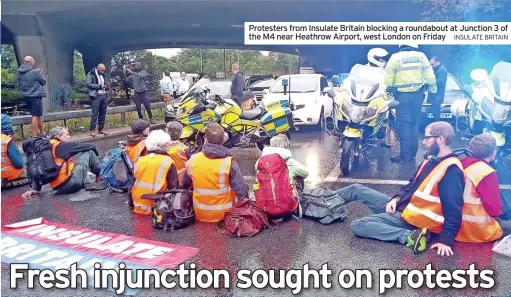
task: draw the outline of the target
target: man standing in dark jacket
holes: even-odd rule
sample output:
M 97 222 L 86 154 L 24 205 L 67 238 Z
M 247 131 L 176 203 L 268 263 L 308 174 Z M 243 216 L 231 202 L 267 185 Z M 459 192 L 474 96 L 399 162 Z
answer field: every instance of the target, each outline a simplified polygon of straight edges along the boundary
M 142 64 L 139 62 L 134 62 L 131 68 L 127 68 L 126 71 L 129 75 L 126 79 L 127 82 L 132 82 L 134 91 L 134 99 L 136 106 L 139 118 L 144 120 L 144 117 L 141 108 L 142 103 L 149 117 L 149 121 L 152 125 L 156 123 L 152 120 L 152 113 L 150 103 L 148 97 L 148 90 L 147 86 L 146 81 L 148 74 L 146 70 L 142 68 Z
M 412 208 L 419 218 L 422 215 L 435 217 L 435 213 L 424 207 L 433 203 L 440 203 L 443 213 L 439 220 L 443 221 L 441 231 L 438 236 L 438 242 L 431 246 L 431 250 L 437 247 L 439 255 L 453 255 L 451 247 L 457 235 L 461 225 L 462 217 L 464 182 L 464 174 L 460 164 L 443 167 L 444 161 L 455 157 L 450 147 L 455 138 L 455 132 L 451 125 L 445 122 L 436 122 L 429 125 L 426 129 L 423 144 L 428 161 L 423 163 L 414 174 L 407 185 L 403 186 L 397 194 L 391 197 L 364 186 L 356 184 L 338 190 L 337 194 L 347 202 L 360 201 L 376 214 L 355 220 L 351 223 L 351 230 L 356 236 L 392 242 L 397 242 L 412 248 L 417 253 L 425 251 L 429 240 L 429 231 L 424 230 L 422 223 L 414 225 L 408 223 L 405 219 L 403 212 Z M 412 199 L 416 200 L 418 196 L 428 200 L 416 206 L 411 203 Z M 430 185 L 438 190 L 438 199 L 435 193 L 425 193 Z M 441 178 L 437 176 L 439 172 L 443 174 Z M 421 190 L 426 184 L 426 190 Z M 423 219 L 425 224 L 427 219 Z
M 19 74 L 18 75 L 19 89 L 29 109 L 32 116 L 31 127 L 32 133 L 32 137 L 36 137 L 38 134 L 38 130 L 41 135 L 45 134 L 44 130 L 43 113 L 43 106 L 42 97 L 45 96 L 45 91 L 43 87 L 46 85 L 46 81 L 41 72 L 41 68 L 34 69 L 35 59 L 29 55 L 24 58 L 24 62 L 18 69 Z
M 440 115 L 441 105 L 444 101 L 445 92 L 446 84 L 448 73 L 444 65 L 442 65 L 438 57 L 435 56 L 431 58 L 430 63 L 434 71 L 435 76 L 437 85 L 437 92 L 433 94 L 428 94 L 432 109 L 433 116 L 435 121 L 441 121 Z
M 106 68 L 104 64 L 99 64 L 96 68 L 92 69 L 87 75 L 86 80 L 86 84 L 89 89 L 89 97 L 91 101 L 91 110 L 90 133 L 92 137 L 96 137 L 96 122 L 98 129 L 98 134 L 108 135 L 103 131 L 104 127 L 108 103 L 108 95 L 107 93 L 108 87 L 106 83 L 105 74 Z
M 244 82 L 244 77 L 243 73 L 239 70 L 239 65 L 237 64 L 233 64 L 232 67 L 232 72 L 234 76 L 233 77 L 231 87 L 231 97 L 240 107 L 241 105 L 243 96 Z

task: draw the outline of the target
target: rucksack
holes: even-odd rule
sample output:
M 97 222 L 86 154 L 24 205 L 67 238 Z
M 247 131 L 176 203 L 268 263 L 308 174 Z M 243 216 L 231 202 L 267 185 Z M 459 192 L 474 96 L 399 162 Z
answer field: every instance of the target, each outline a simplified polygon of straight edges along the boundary
M 61 168 L 55 162 L 52 152 L 52 146 L 49 138 L 43 136 L 26 139 L 22 144 L 22 148 L 26 156 L 27 161 L 26 165 L 27 171 L 27 175 L 31 181 L 36 183 L 42 186 L 54 180 L 58 177 Z M 67 167 L 67 162 L 62 165 Z
M 323 224 L 329 224 L 337 220 L 343 221 L 347 218 L 348 212 L 346 208 L 344 199 L 332 191 L 323 189 L 313 189 L 311 190 L 304 190 L 300 197 L 300 202 L 303 212 L 303 216 L 317 220 Z
M 278 154 L 270 154 L 260 158 L 257 169 L 257 183 L 254 188 L 255 199 L 257 206 L 265 211 L 270 217 L 284 217 L 292 214 L 297 209 L 298 205 L 297 199 L 293 196 L 293 189 L 290 183 L 288 170 L 286 161 Z
M 155 203 L 151 211 L 151 215 L 152 223 L 155 228 L 174 231 L 176 229 L 183 228 L 191 224 L 195 221 L 195 216 L 193 208 L 193 194 L 191 191 L 183 189 L 172 189 L 163 193 L 151 194 L 145 194 L 140 198 L 145 199 L 155 200 Z
M 105 184 L 111 189 L 115 191 L 127 192 L 131 187 L 133 183 L 133 177 L 132 170 L 133 166 L 130 161 L 125 152 L 122 148 L 115 148 L 109 150 L 106 154 L 102 161 L 100 175 L 103 179 Z
M 230 211 L 226 212 L 224 219 L 217 223 L 217 230 L 221 233 L 227 235 L 239 237 L 249 237 L 258 233 L 266 226 L 276 229 L 276 225 L 270 223 L 265 212 L 256 205 L 256 203 L 248 198 L 244 198 L 233 205 Z

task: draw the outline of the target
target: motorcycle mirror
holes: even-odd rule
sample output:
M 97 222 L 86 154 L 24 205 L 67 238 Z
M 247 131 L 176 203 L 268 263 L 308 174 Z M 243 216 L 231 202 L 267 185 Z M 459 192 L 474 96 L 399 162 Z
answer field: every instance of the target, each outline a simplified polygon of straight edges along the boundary
M 484 69 L 474 69 L 473 71 L 472 69 L 470 76 L 472 80 L 478 82 L 486 80 L 488 77 L 488 72 Z
M 397 100 L 393 100 L 389 105 L 389 109 L 393 109 L 399 105 L 399 102 Z

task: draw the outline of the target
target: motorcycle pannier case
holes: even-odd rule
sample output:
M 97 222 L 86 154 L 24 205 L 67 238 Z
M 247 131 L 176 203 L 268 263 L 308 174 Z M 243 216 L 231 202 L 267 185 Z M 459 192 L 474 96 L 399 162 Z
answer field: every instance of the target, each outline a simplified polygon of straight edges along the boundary
M 292 112 L 288 105 L 288 100 L 276 100 L 274 101 L 269 101 L 264 104 L 264 108 L 267 112 L 261 117 L 261 122 L 265 130 L 269 136 L 272 136 L 284 132 L 288 131 L 291 127 L 289 121 L 292 120 Z

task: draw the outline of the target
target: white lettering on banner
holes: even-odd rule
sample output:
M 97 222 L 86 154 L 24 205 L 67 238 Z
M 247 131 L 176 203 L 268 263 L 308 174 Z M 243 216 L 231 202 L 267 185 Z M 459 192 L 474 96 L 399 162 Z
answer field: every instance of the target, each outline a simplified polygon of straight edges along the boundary
M 136 242 L 129 240 L 109 243 L 113 238 L 95 234 L 87 233 L 77 230 L 68 230 L 64 228 L 58 228 L 55 226 L 50 226 L 43 224 L 35 226 L 31 226 L 18 232 L 26 234 L 49 239 L 57 242 L 62 241 L 71 245 L 77 245 L 101 251 L 109 251 L 115 254 L 134 255 L 139 258 L 148 259 L 153 259 L 167 253 L 171 253 L 174 249 L 141 242 Z M 3 238 L 2 241 L 2 246 L 8 247 L 13 243 Z M 13 253 L 21 253 L 17 249 L 10 252 Z M 10 251 L 9 249 L 5 250 L 2 248 L 2 253 Z
M 393 22 L 387 23 L 373 22 L 259 22 L 245 22 L 245 45 L 352 45 L 363 44 L 367 45 L 378 44 L 394 45 L 399 44 L 403 41 L 410 41 L 424 45 L 508 45 L 511 40 L 511 22 L 435 22 L 431 23 L 417 22 Z

